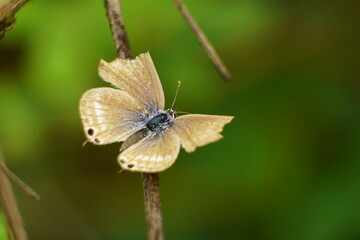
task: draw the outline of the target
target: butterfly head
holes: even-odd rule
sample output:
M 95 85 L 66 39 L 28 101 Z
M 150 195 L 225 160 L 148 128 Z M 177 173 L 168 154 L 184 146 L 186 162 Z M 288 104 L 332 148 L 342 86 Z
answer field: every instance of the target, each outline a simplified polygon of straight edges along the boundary
M 176 111 L 172 109 L 167 109 L 166 111 L 173 119 L 177 117 Z

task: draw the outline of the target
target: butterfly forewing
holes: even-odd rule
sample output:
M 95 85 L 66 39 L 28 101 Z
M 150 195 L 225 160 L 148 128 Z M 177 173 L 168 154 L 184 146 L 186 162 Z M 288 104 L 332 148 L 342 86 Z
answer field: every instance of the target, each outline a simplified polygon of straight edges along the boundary
M 180 140 L 173 131 L 170 130 L 163 133 L 157 134 L 150 134 L 135 144 L 131 146 L 125 150 L 119 155 L 118 159 L 119 163 L 123 169 L 132 171 L 149 172 L 159 172 L 164 170 L 171 166 L 175 161 L 178 155 L 180 148 Z
M 84 128 L 85 134 L 88 140 L 89 141 L 95 144 L 106 144 L 114 142 L 124 141 L 132 134 L 141 128 L 144 120 L 141 114 L 142 109 L 133 98 L 126 93 L 122 91 L 110 88 L 96 88 L 88 91 L 83 95 L 80 101 L 80 112 Z
M 224 125 L 230 122 L 234 118 L 230 116 L 207 115 L 199 114 L 190 114 L 188 115 L 184 115 L 179 117 L 174 120 L 173 130 L 181 140 L 181 144 L 187 152 L 192 152 L 198 147 L 214 142 L 222 138 L 222 136 L 220 133 L 223 129 Z
M 138 102 L 138 104 L 142 106 L 144 110 L 153 114 L 159 109 L 164 109 L 165 101 L 162 86 L 149 53 L 145 53 L 133 60 L 117 59 L 109 63 L 103 60 L 102 59 L 99 65 L 99 75 L 106 81 L 126 92 Z

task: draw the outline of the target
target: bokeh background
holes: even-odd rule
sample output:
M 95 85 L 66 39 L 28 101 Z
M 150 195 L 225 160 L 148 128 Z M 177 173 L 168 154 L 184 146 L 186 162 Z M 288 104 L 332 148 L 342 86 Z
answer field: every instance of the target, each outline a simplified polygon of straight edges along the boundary
M 226 84 L 220 77 L 171 1 L 122 0 L 124 18 L 134 55 L 150 51 L 163 84 L 168 108 L 171 104 L 178 80 L 183 83 L 174 109 L 194 113 L 235 115 L 234 121 L 226 127 L 221 141 L 201 148 L 191 154 L 181 151 L 175 165 L 160 175 L 165 235 L 167 239 L 326 240 L 360 240 L 360 71 L 359 60 L 360 52 L 359 3 L 355 1 L 333 1 L 197 0 L 185 2 L 223 58 L 233 75 L 233 82 Z M 146 239 L 146 235 L 141 178 L 139 173 L 124 172 L 117 174 L 119 167 L 116 161 L 120 144 L 102 146 L 82 145 L 85 139 L 78 112 L 78 105 L 81 95 L 88 89 L 108 85 L 97 76 L 97 66 L 100 59 L 112 60 L 116 57 L 102 0 L 68 0 L 58 1 L 32 0 L 19 11 L 16 23 L 0 42 L 0 147 L 9 167 L 42 196 L 41 201 L 35 202 L 28 198 L 14 185 L 15 193 L 31 240 L 49 240 Z M 5 220 L 1 216 L 0 239 L 4 239 Z

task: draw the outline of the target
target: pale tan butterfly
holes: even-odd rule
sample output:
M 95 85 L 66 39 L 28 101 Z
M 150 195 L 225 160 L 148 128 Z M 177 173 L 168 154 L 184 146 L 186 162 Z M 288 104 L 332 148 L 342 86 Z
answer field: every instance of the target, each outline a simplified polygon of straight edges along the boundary
M 225 116 L 194 114 L 183 115 L 178 117 L 172 109 L 164 110 L 165 104 L 163 89 L 152 60 L 149 53 L 145 53 L 132 60 L 117 59 L 109 63 L 101 59 L 99 66 L 99 74 L 102 79 L 118 88 L 98 88 L 87 90 L 80 100 L 80 113 L 87 141 L 99 145 L 107 144 L 115 142 L 123 142 L 118 159 L 120 165 L 124 170 L 144 172 L 160 172 L 170 167 L 175 161 L 179 153 L 180 145 L 188 152 L 192 152 L 198 147 L 214 142 L 222 138 L 221 132 L 225 124 L 229 123 L 234 118 L 230 116 Z

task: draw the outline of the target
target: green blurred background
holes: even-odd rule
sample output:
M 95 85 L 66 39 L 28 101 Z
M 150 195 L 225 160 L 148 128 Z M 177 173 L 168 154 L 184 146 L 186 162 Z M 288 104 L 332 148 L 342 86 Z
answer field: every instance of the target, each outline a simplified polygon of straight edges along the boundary
M 191 155 L 181 151 L 175 165 L 160 175 L 165 235 L 168 239 L 324 240 L 360 240 L 360 81 L 360 48 L 359 1 L 329 1 L 201 0 L 185 2 L 214 45 L 233 74 L 233 81 L 227 84 L 221 79 L 171 1 L 123 0 L 121 5 L 134 56 L 149 50 L 161 78 L 169 108 L 179 79 L 183 83 L 174 109 L 195 113 L 235 115 L 234 121 L 225 128 L 223 140 L 199 149 Z M 81 96 L 88 89 L 108 85 L 97 76 L 97 66 L 100 58 L 111 61 L 116 57 L 102 0 L 57 1 L 33 0 L 18 12 L 16 25 L 0 42 L 0 146 L 10 168 L 42 196 L 41 201 L 35 202 L 27 198 L 18 188 L 14 188 L 30 239 L 39 240 L 147 239 L 140 174 L 127 172 L 117 174 L 119 167 L 116 161 L 120 144 L 102 146 L 82 145 L 85 139 L 78 112 L 78 103 Z

